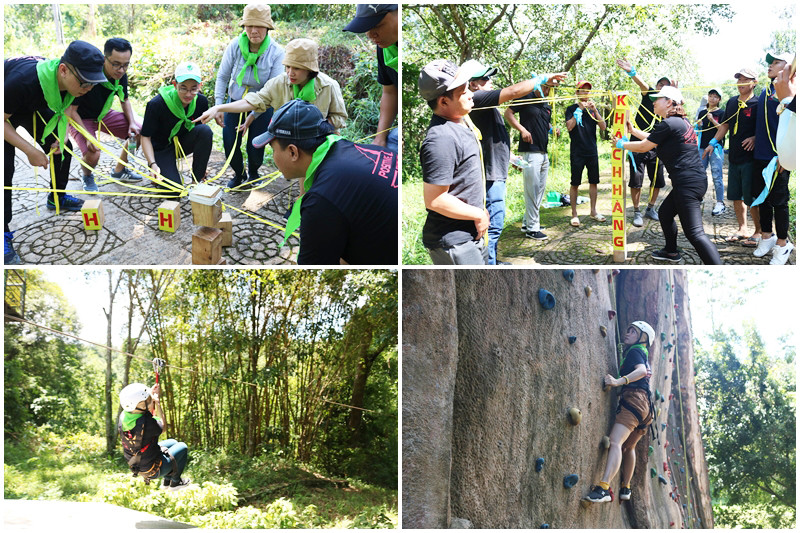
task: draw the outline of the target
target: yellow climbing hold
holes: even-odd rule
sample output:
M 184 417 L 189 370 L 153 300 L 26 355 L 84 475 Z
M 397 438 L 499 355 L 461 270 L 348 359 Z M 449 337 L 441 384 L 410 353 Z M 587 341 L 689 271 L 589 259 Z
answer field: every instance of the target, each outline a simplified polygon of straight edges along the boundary
M 580 410 L 574 407 L 569 409 L 568 413 L 570 421 L 573 425 L 578 425 L 581 421 L 582 415 Z

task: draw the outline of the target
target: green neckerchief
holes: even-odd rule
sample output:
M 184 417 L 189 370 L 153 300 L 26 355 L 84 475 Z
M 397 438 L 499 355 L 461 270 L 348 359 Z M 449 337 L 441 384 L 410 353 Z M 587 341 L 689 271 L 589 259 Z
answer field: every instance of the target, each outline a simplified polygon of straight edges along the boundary
M 123 431 L 128 431 L 135 426 L 136 422 L 144 413 L 131 413 L 124 410 L 122 414 L 121 426 Z M 160 417 L 152 417 L 156 420 L 160 420 Z
M 101 85 L 106 88 L 112 90 L 108 97 L 96 121 L 100 123 L 109 111 L 113 102 L 114 97 L 117 96 L 121 102 L 125 100 L 124 93 L 124 89 L 119 80 L 115 79 L 113 84 L 109 82 L 102 82 Z
M 397 43 L 396 43 L 386 48 L 383 48 L 383 54 L 384 64 L 388 67 L 396 71 L 397 71 L 398 61 L 398 47 Z
M 307 170 L 304 182 L 304 189 L 306 193 L 310 190 L 313 185 L 315 172 L 327 155 L 329 151 L 335 143 L 343 138 L 338 135 L 328 135 L 325 142 L 317 148 L 312 156 L 312 160 Z M 303 196 L 300 196 L 295 202 L 285 228 L 284 239 L 280 247 L 284 246 L 290 235 L 300 226 L 301 218 L 301 203 Z
M 306 102 L 310 103 L 315 101 L 316 97 L 315 90 L 315 78 L 311 78 L 302 89 L 298 89 L 298 85 L 292 85 L 294 98 L 297 99 L 301 99 Z
M 253 67 L 253 75 L 256 83 L 260 83 L 258 76 L 258 70 L 255 65 L 260 56 L 264 53 L 269 46 L 270 40 L 268 33 L 256 53 L 250 52 L 249 46 L 250 42 L 245 31 L 241 33 L 239 40 L 239 49 L 246 62 L 239 73 L 236 78 L 236 83 L 240 86 L 242 86 L 243 81 L 247 67 Z
M 183 104 L 180 100 L 175 86 L 165 86 L 158 89 L 159 95 L 161 95 L 170 111 L 179 119 L 177 123 L 170 132 L 168 139 L 168 144 L 177 134 L 182 124 L 185 125 L 188 131 L 193 129 L 195 125 L 189 117 L 194 113 L 196 107 L 197 97 L 196 95 L 186 110 L 183 106 Z
M 44 139 L 57 128 L 57 137 L 60 144 L 60 147 L 63 151 L 66 138 L 66 128 L 68 120 L 64 113 L 72 103 L 74 99 L 73 95 L 69 93 L 62 99 L 58 85 L 57 76 L 58 67 L 60 63 L 60 59 L 54 59 L 52 60 L 39 62 L 36 66 L 37 74 L 48 108 L 52 110 L 54 114 L 46 124 L 42 132 L 41 139 L 44 143 Z

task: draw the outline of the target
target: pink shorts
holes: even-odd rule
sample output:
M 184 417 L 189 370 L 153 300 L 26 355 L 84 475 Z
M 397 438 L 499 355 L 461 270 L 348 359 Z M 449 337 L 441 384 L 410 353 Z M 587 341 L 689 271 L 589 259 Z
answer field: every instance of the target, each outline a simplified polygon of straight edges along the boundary
M 118 111 L 110 110 L 103 119 L 102 132 L 109 133 L 120 139 L 127 139 L 129 125 L 128 121 L 123 113 Z M 88 144 L 85 138 L 76 130 L 70 124 L 69 129 L 69 134 L 76 143 L 80 149 L 82 154 L 85 154 L 88 148 Z M 96 133 L 98 129 L 98 121 L 87 119 L 82 119 L 83 127 L 96 138 Z

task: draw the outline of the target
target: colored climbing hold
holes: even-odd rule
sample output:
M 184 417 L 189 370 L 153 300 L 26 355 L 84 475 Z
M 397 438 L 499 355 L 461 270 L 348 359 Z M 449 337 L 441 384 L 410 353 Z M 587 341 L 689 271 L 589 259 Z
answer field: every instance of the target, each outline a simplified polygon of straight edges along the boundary
M 551 526 L 547 523 L 543 523 L 540 528 L 543 529 L 549 529 L 550 527 Z
M 667 424 L 666 423 L 662 423 L 661 426 L 662 432 L 665 429 Z
M 680 471 L 681 473 L 685 473 L 685 469 L 682 467 L 681 466 Z
M 679 463 L 677 461 L 673 461 L 673 463 L 675 466 L 679 466 Z
M 677 310 L 679 308 L 678 304 L 674 304 L 674 308 Z
M 587 297 L 591 296 L 592 292 L 592 288 L 590 286 L 586 286 L 584 289 L 585 292 Z
M 603 337 L 605 338 L 607 335 L 607 329 L 606 327 L 601 325 L 600 327 L 600 331 Z
M 675 522 L 673 521 L 670 522 L 670 527 L 673 527 L 675 524 Z
M 668 314 L 666 314 L 664 316 L 666 320 L 668 318 Z
M 572 282 L 574 278 L 575 271 L 571 269 L 567 269 L 562 271 L 562 274 L 564 278 L 570 282 Z
M 542 307 L 547 310 L 552 309 L 555 305 L 556 302 L 554 296 L 548 291 L 544 289 L 539 289 L 538 295 L 539 301 Z
M 592 269 L 593 273 L 597 274 L 598 273 L 600 272 L 600 269 Z
M 601 443 L 602 447 L 606 449 L 610 448 L 610 440 L 608 436 L 603 436 Z
M 541 457 L 536 459 L 535 468 L 536 472 L 540 472 L 542 470 L 545 460 Z
M 665 403 L 665 399 L 662 394 L 661 401 L 663 403 Z
M 687 508 L 687 504 L 685 502 L 683 505 L 684 508 Z
M 654 478 L 657 474 L 657 472 L 655 468 L 651 467 L 651 471 L 650 472 L 651 478 Z
M 620 272 L 620 270 L 618 269 L 612 269 L 612 276 L 617 276 Z
M 665 460 L 662 464 L 663 466 L 663 470 L 666 472 L 668 469 L 668 465 L 666 461 Z
M 612 310 L 609 310 L 608 313 L 609 320 L 613 320 L 616 315 L 616 311 Z
M 661 332 L 661 339 L 662 341 L 666 340 L 666 334 L 665 332 Z
M 569 335 L 568 340 L 570 344 L 574 344 L 576 342 L 577 338 L 576 336 L 570 336 Z
M 565 476 L 563 482 L 564 487 L 565 489 L 569 489 L 573 487 L 577 482 L 579 479 L 578 475 L 574 474 L 570 474 L 572 475 Z
M 580 410 L 574 407 L 569 409 L 568 414 L 570 421 L 573 425 L 578 425 L 581 421 L 582 415 Z
M 657 388 L 655 391 L 655 396 L 656 400 L 660 399 L 661 396 L 659 391 Z
M 654 450 L 653 446 L 649 446 L 648 449 L 648 456 L 652 456 L 654 452 Z
M 663 485 L 667 485 L 667 480 L 661 475 L 659 475 L 658 478 L 659 482 L 663 484 Z

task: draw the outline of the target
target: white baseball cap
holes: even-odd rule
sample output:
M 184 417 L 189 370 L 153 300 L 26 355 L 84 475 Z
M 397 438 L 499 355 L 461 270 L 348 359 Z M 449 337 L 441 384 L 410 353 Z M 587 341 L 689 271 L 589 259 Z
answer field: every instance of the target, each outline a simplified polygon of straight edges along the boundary
M 175 78 L 178 83 L 180 83 L 189 79 L 193 79 L 199 83 L 203 82 L 202 81 L 201 71 L 199 66 L 191 62 L 183 62 L 178 65 L 175 70 Z

